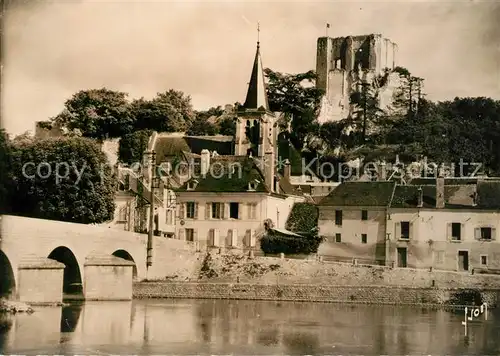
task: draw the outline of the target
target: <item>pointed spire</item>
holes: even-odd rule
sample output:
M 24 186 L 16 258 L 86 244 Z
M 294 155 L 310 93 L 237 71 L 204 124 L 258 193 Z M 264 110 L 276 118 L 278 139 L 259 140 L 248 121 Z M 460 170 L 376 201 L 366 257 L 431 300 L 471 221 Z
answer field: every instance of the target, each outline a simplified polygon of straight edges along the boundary
M 258 32 L 257 47 L 253 66 L 250 80 L 246 98 L 244 105 L 244 108 L 249 109 L 257 109 L 263 107 L 267 110 L 269 110 L 268 100 L 267 96 L 265 83 L 265 79 L 262 62 L 260 54 L 260 25 L 258 25 Z

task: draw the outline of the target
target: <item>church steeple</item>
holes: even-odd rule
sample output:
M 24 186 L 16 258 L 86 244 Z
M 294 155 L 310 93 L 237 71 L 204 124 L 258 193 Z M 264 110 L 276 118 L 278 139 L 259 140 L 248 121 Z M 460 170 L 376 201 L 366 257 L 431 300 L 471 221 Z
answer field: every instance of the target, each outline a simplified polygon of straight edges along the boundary
M 263 107 L 267 110 L 269 110 L 268 100 L 266 90 L 265 84 L 265 80 L 260 52 L 260 42 L 258 37 L 256 53 L 253 66 L 248 89 L 245 102 L 243 106 L 246 109 L 258 109 Z M 259 33 L 261 28 L 258 28 Z

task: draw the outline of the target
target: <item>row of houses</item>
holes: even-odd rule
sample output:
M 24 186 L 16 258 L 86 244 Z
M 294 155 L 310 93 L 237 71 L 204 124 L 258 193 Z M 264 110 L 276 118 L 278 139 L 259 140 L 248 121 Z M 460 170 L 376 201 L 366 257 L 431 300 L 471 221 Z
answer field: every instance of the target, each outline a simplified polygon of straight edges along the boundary
M 500 240 L 498 234 L 500 227 L 500 179 L 467 179 L 438 177 L 438 178 L 417 178 L 404 185 L 391 181 L 361 182 L 347 182 L 342 184 L 319 203 L 319 232 L 325 239 L 319 250 L 319 254 L 344 259 L 350 259 L 400 267 L 427 268 L 431 267 L 436 269 L 466 271 L 473 269 L 500 269 Z

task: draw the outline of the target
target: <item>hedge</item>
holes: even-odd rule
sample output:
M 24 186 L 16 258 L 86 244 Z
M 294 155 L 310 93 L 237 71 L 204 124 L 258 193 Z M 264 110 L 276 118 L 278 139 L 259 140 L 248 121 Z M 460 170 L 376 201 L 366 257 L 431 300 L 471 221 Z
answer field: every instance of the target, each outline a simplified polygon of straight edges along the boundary
M 269 234 L 261 238 L 261 248 L 264 253 L 269 254 L 277 254 L 281 253 L 288 254 L 307 254 L 316 253 L 321 242 L 321 238 L 315 235 L 297 237 L 283 236 Z

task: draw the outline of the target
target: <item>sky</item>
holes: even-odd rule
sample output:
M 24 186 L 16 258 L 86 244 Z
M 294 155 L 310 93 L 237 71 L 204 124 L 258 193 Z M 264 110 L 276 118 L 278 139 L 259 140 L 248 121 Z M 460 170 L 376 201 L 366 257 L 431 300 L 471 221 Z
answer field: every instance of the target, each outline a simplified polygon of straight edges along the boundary
M 264 67 L 287 73 L 297 73 L 316 68 L 316 39 L 326 34 L 326 23 L 330 23 L 329 37 L 379 33 L 398 44 L 396 64 L 408 68 L 414 75 L 425 78 L 425 90 L 430 100 L 447 100 L 459 96 L 485 96 L 500 99 L 500 1 L 364 1 L 229 1 L 105 0 L 11 0 L 2 17 L 2 125 L 12 136 L 34 129 L 34 123 L 57 115 L 63 108 L 64 102 L 79 90 L 104 87 L 129 93 L 130 98 L 152 98 L 156 93 L 172 89 L 181 90 L 191 97 L 194 108 L 199 110 L 244 100 L 256 47 L 258 21 L 260 25 L 261 53 Z

